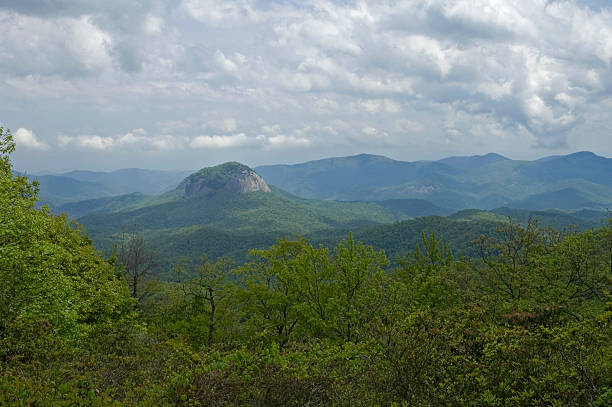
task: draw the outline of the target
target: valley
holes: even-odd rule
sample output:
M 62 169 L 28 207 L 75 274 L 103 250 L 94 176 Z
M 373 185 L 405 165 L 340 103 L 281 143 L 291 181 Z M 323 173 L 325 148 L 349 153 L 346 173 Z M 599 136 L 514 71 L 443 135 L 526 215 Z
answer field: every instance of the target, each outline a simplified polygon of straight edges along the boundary
M 606 217 L 607 202 L 612 202 L 612 189 L 607 171 L 612 171 L 612 160 L 586 153 L 579 153 L 561 157 L 551 157 L 531 162 L 515 161 L 496 155 L 446 158 L 435 162 L 401 162 L 378 156 L 364 155 L 327 159 L 288 166 L 262 166 L 255 169 L 235 162 L 204 168 L 180 179 L 185 173 L 166 173 L 143 170 L 122 170 L 107 174 L 76 171 L 60 176 L 40 177 L 42 198 L 63 195 L 60 201 L 47 201 L 57 213 L 64 213 L 81 223 L 98 248 L 107 253 L 127 234 L 141 234 L 161 258 L 155 273 L 165 275 L 180 258 L 198 259 L 204 254 L 212 258 L 229 257 L 240 263 L 248 261 L 250 249 L 264 249 L 283 237 L 305 237 L 314 245 L 333 246 L 352 232 L 357 239 L 378 249 L 384 249 L 391 260 L 412 250 L 420 238 L 420 231 L 434 232 L 447 241 L 458 255 L 471 255 L 471 242 L 481 234 L 491 233 L 510 218 L 524 225 L 531 218 L 539 218 L 540 225 L 561 230 L 568 228 L 583 230 L 599 226 Z M 129 191 L 128 195 L 113 195 L 110 191 Z M 72 180 L 72 189 L 65 187 L 67 178 Z

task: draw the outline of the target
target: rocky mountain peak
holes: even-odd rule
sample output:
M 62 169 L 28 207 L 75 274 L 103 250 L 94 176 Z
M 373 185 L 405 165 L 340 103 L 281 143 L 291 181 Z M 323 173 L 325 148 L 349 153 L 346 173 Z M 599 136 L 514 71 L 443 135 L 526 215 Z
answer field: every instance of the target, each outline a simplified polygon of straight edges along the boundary
M 217 166 L 204 168 L 186 178 L 181 183 L 178 188 L 184 190 L 187 197 L 201 193 L 211 193 L 223 190 L 239 194 L 257 191 L 272 192 L 261 176 L 247 166 L 236 162 L 229 162 Z

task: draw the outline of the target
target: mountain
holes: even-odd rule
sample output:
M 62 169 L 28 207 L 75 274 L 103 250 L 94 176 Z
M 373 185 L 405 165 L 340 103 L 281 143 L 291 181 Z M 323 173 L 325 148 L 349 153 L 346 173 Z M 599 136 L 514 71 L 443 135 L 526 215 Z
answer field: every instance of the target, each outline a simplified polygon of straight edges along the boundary
M 387 208 L 397 215 L 403 215 L 414 218 L 433 215 L 446 216 L 452 214 L 454 211 L 448 208 L 440 207 L 428 201 L 420 199 L 391 199 L 393 200 L 374 201 L 378 205 Z
M 302 197 L 354 201 L 377 201 L 397 199 L 417 199 L 429 201 L 439 206 L 456 210 L 471 208 L 488 209 L 504 206 L 536 210 L 552 208 L 571 210 L 586 208 L 601 210 L 612 204 L 612 159 L 601 157 L 589 152 L 581 152 L 564 156 L 554 156 L 534 161 L 512 160 L 494 153 L 479 156 L 451 157 L 436 161 L 403 162 L 384 157 L 364 154 L 348 157 L 338 157 L 291 165 L 262 166 L 255 168 L 269 183 Z
M 448 165 L 432 162 L 408 162 L 396 161 L 385 157 L 365 154 L 355 156 L 332 158 L 291 165 L 257 166 L 256 171 L 264 177 L 269 183 L 302 197 L 309 198 L 357 201 L 358 200 L 379 200 L 404 198 L 419 199 L 426 195 L 432 197 L 439 193 L 439 184 L 456 184 L 454 177 L 456 170 Z
M 184 191 L 186 197 L 190 197 L 200 193 L 214 194 L 220 191 L 226 191 L 240 194 L 257 191 L 268 192 L 272 192 L 265 181 L 255 172 L 247 166 L 236 162 L 230 162 L 214 167 L 204 168 L 184 179 L 179 185 L 177 189 Z
M 111 213 L 137 207 L 151 197 L 138 193 L 133 193 L 124 195 L 105 197 L 74 202 L 70 202 L 59 205 L 54 209 L 56 213 L 67 213 L 68 217 L 75 219 L 89 214 L 98 213 Z
M 27 175 L 30 179 L 39 181 L 40 187 L 40 200 L 42 204 L 47 203 L 54 209 L 66 203 L 112 196 L 135 193 L 154 195 L 176 188 L 177 184 L 190 172 L 186 171 L 162 171 L 138 169 L 133 168 L 107 172 L 81 171 L 73 171 L 57 175 Z
M 579 230 L 594 226 L 595 211 L 584 213 L 581 217 L 558 211 L 537 212 L 518 209 L 500 208 L 492 211 L 466 210 L 451 214 L 451 210 L 422 200 L 404 199 L 369 202 L 345 202 L 299 198 L 276 187 L 269 187 L 262 177 L 247 166 L 232 162 L 201 170 L 188 176 L 173 190 L 157 196 L 134 194 L 88 201 L 64 206 L 68 211 L 95 211 L 79 219 L 99 249 L 108 249 L 118 242 L 124 232 L 142 234 L 159 255 L 161 261 L 158 270 L 168 271 L 182 256 L 198 259 L 204 252 L 213 259 L 222 256 L 234 258 L 238 262 L 246 261 L 249 249 L 267 247 L 282 237 L 305 236 L 315 244 L 333 246 L 352 232 L 358 240 L 384 250 L 392 257 L 406 254 L 419 241 L 421 230 L 432 231 L 450 242 L 457 253 L 470 254 L 471 241 L 483 233 L 490 233 L 510 216 L 525 224 L 530 217 L 539 217 L 543 226 L 553 226 L 561 229 L 574 224 Z M 434 213 L 451 216 L 425 216 L 414 219 L 409 218 Z
M 114 195 L 137 192 L 150 195 L 162 193 L 175 188 L 177 185 L 191 171 L 170 171 L 150 170 L 135 168 L 129 168 L 108 172 L 78 171 L 73 171 L 62 174 L 62 176 L 72 178 L 81 181 L 97 183 L 111 188 Z
M 66 202 L 75 201 L 111 195 L 115 193 L 112 187 L 94 182 L 84 181 L 80 181 L 69 177 L 54 175 L 44 175 L 40 176 L 28 176 L 31 180 L 35 180 L 39 182 L 39 194 L 40 204 L 49 204 L 52 208 Z
M 531 162 L 524 163 L 516 168 L 517 172 L 535 181 L 546 183 L 553 183 L 568 179 L 581 179 L 596 184 L 612 187 L 612 159 L 599 156 L 591 152 L 578 152 L 564 156 L 557 156 L 549 157 Z
M 95 233 L 100 230 L 117 231 L 123 226 L 132 231 L 189 227 L 196 225 L 204 225 L 236 232 L 267 231 L 282 231 L 290 233 L 299 233 L 345 226 L 390 222 L 407 217 L 370 202 L 340 202 L 304 199 L 293 196 L 275 188 L 271 189 L 254 171 L 245 166 L 238 167 L 236 162 L 201 170 L 191 175 L 181 182 L 175 191 L 129 203 L 138 207 L 119 208 L 118 212 L 106 214 L 99 213 L 86 216 L 78 220 L 87 228 L 93 228 Z
M 489 153 L 485 155 L 464 156 L 450 157 L 439 160 L 438 162 L 451 166 L 451 167 L 464 169 L 471 168 L 478 168 L 502 161 L 509 161 L 509 159 L 501 155 L 494 153 Z
M 340 229 L 351 229 L 369 225 L 388 223 L 409 218 L 400 210 L 393 210 L 372 202 L 340 202 L 299 198 L 274 187 L 269 187 L 259 174 L 248 167 L 238 163 L 227 163 L 219 166 L 203 169 L 186 177 L 174 190 L 155 196 L 130 195 L 122 197 L 106 198 L 62 206 L 68 210 L 91 213 L 78 219 L 99 248 L 109 248 L 120 239 L 122 232 L 142 233 L 147 239 L 158 244 L 159 249 L 170 243 L 177 253 L 188 253 L 196 258 L 209 248 L 199 245 L 211 236 L 217 236 L 219 240 L 213 240 L 213 246 L 218 246 L 220 241 L 230 245 L 224 248 L 223 253 L 230 253 L 236 249 L 243 250 L 242 257 L 246 256 L 246 249 L 260 241 L 269 244 L 279 237 L 301 235 L 317 231 Z M 241 241 L 252 243 L 237 248 Z
M 446 158 L 436 161 L 405 162 L 375 155 L 363 154 L 347 157 L 336 157 L 292 165 L 273 165 L 256 167 L 254 173 L 266 182 L 247 174 L 233 188 L 258 188 L 262 185 L 273 185 L 302 198 L 347 201 L 384 201 L 405 200 L 413 203 L 426 201 L 442 210 L 403 212 L 410 217 L 433 214 L 444 215 L 457 210 L 475 208 L 488 210 L 499 207 L 509 207 L 533 210 L 554 209 L 570 210 L 587 209 L 602 210 L 612 205 L 612 160 L 589 152 L 581 152 L 562 156 L 552 156 L 533 161 L 513 160 L 495 153 L 471 156 Z M 154 196 L 173 189 L 190 173 L 185 171 L 154 171 L 131 168 L 109 172 L 73 171 L 59 175 L 42 175 L 34 176 L 41 184 L 41 199 L 57 209 L 63 204 L 91 199 L 136 193 Z M 237 163 L 230 163 L 238 172 L 246 170 Z M 100 205 L 112 208 L 105 203 L 90 203 L 91 209 Z M 93 212 L 77 210 L 79 215 Z M 190 185 L 195 190 L 200 190 L 198 185 Z

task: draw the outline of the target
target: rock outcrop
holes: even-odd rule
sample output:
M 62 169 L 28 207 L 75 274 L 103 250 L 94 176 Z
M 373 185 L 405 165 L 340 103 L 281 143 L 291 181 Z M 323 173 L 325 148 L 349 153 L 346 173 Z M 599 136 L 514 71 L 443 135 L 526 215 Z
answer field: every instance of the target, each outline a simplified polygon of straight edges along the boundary
M 271 192 L 269 187 L 260 175 L 248 167 L 242 164 L 234 162 L 230 162 L 214 167 L 205 168 L 191 175 L 181 182 L 178 188 L 184 190 L 185 196 L 189 197 L 199 193 L 207 194 L 214 193 L 218 191 L 226 191 L 239 194 L 258 191 Z
M 243 170 L 240 174 L 232 178 L 226 183 L 225 188 L 226 189 L 232 192 L 239 193 L 244 193 L 258 191 L 271 192 L 269 187 L 261 176 L 251 170 Z

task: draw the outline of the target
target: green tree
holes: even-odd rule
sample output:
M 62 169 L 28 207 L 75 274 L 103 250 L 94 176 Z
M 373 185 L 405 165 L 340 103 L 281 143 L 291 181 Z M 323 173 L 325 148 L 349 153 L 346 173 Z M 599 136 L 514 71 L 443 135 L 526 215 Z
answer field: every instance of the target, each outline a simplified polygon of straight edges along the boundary
M 116 278 L 113 265 L 103 259 L 93 248 L 90 241 L 77 224 L 68 222 L 64 216 L 56 216 L 50 213 L 47 207 L 36 209 L 37 183 L 31 183 L 24 177 L 13 177 L 9 156 L 15 148 L 10 132 L 0 127 L 0 281 L 0 358 L 23 359 L 45 357 L 52 354 L 51 349 L 61 345 L 80 345 L 95 326 L 120 318 L 129 310 L 131 302 L 124 282 Z
M 547 239 L 544 233 L 539 229 L 537 220 L 531 218 L 525 228 L 511 220 L 496 229 L 496 233 L 489 236 L 481 235 L 475 243 L 481 266 L 475 265 L 480 274 L 477 283 L 481 284 L 484 295 L 483 299 L 490 302 L 492 306 L 499 306 L 506 311 L 514 311 L 518 309 L 528 308 L 544 283 L 542 269 L 546 266 L 544 260 L 551 247 L 551 239 Z
M 220 308 L 225 307 L 229 296 L 233 293 L 233 286 L 228 279 L 232 270 L 232 259 L 221 258 L 213 263 L 204 256 L 202 264 L 197 267 L 194 275 L 188 276 L 186 280 L 182 283 L 182 288 L 185 295 L 191 299 L 194 308 L 198 311 L 203 311 L 207 317 L 207 336 L 206 345 L 212 346 L 217 330 L 220 311 L 223 312 Z
M 250 317 L 250 321 L 260 330 L 265 333 L 271 333 L 281 348 L 285 346 L 294 333 L 302 317 L 301 313 L 302 291 L 298 286 L 298 274 L 301 273 L 300 259 L 308 245 L 304 239 L 294 241 L 283 239 L 266 250 L 251 250 L 251 254 L 256 259 L 237 270 L 243 279 L 244 288 L 241 293 L 245 303 L 246 311 Z
M 414 251 L 396 261 L 400 265 L 396 272 L 397 278 L 405 284 L 407 292 L 406 301 L 410 307 L 428 307 L 445 308 L 457 301 L 453 280 L 458 277 L 458 267 L 448 243 L 437 237 L 434 231 L 428 235 L 423 231 L 421 235 L 421 245 L 417 244 Z
M 333 263 L 335 270 L 330 289 L 333 295 L 329 300 L 331 326 L 337 336 L 343 340 L 349 342 L 359 341 L 366 334 L 368 325 L 380 314 L 385 303 L 384 283 L 385 279 L 384 269 L 389 263 L 383 251 L 376 251 L 370 246 L 366 246 L 359 242 L 354 241 L 351 233 L 347 240 L 342 241 L 333 251 Z

